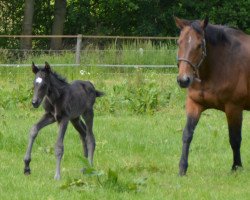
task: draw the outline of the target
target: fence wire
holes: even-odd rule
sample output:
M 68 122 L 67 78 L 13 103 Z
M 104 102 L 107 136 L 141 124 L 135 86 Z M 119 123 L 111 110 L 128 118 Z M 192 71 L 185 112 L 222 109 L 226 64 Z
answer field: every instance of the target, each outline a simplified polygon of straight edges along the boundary
M 138 68 L 136 67 L 145 68 L 171 68 L 176 66 L 176 37 L 154 37 L 106 36 L 89 36 L 79 35 L 77 36 L 30 36 L 32 39 L 32 50 L 20 50 L 19 47 L 20 37 L 30 37 L 28 36 L 0 36 L 0 40 L 3 41 L 8 48 L 0 48 L 0 67 L 8 66 L 9 67 L 22 67 L 29 66 L 32 61 L 41 64 L 47 61 L 51 63 L 55 66 L 90 66 L 110 68 Z M 63 48 L 60 50 L 51 50 L 49 47 L 49 40 L 53 37 L 63 37 Z

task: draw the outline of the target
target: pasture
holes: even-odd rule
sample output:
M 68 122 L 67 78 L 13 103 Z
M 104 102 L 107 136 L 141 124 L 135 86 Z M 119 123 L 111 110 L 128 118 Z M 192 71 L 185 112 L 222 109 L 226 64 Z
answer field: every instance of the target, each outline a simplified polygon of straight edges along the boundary
M 23 173 L 23 158 L 25 153 L 30 128 L 44 112 L 42 108 L 34 109 L 31 104 L 33 75 L 30 68 L 0 68 L 0 75 L 0 182 L 0 199 L 46 199 L 50 200 L 59 199 L 170 199 L 248 199 L 250 194 L 250 150 L 250 113 L 244 112 L 242 151 L 242 158 L 244 169 L 233 173 L 230 171 L 232 162 L 232 152 L 229 144 L 226 118 L 224 114 L 218 111 L 212 110 L 207 111 L 203 114 L 196 130 L 190 151 L 189 168 L 186 177 L 178 177 L 178 167 L 181 150 L 182 130 L 185 124 L 185 112 L 184 108 L 185 90 L 180 89 L 176 83 L 176 70 L 144 70 L 140 69 L 126 70 L 108 70 L 108 74 L 102 69 L 80 67 L 70 68 L 53 68 L 70 81 L 75 79 L 90 80 L 94 83 L 96 88 L 105 92 L 106 96 L 97 100 L 95 107 L 94 132 L 96 139 L 96 148 L 94 160 L 94 169 L 89 169 L 88 174 L 81 174 L 81 168 L 86 165 L 82 157 L 82 149 L 78 134 L 70 124 L 64 140 L 65 151 L 62 163 L 62 178 L 59 182 L 53 179 L 55 167 L 54 145 L 56 141 L 57 131 L 56 124 L 49 126 L 42 130 L 35 142 L 32 154 L 31 175 L 26 177 Z

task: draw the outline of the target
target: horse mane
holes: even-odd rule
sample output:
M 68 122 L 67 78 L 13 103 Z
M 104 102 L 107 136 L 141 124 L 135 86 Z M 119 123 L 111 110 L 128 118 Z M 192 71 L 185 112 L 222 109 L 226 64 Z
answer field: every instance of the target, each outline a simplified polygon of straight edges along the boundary
M 64 84 L 68 84 L 68 83 L 65 77 L 63 77 L 57 73 L 53 71 L 50 71 L 50 73 L 51 75 L 62 83 Z M 47 70 L 43 68 L 42 70 L 41 68 L 41 71 L 45 71 Z
M 68 83 L 65 77 L 63 77 L 57 73 L 52 71 L 51 73 L 56 79 L 65 84 L 69 84 Z
M 238 34 L 243 34 L 243 32 L 241 30 L 234 28 L 222 25 L 216 25 L 208 24 L 205 29 L 205 38 L 207 42 L 213 45 L 228 44 L 230 44 L 234 36 Z M 202 34 L 203 34 L 203 31 L 201 27 L 200 26 L 200 22 L 197 20 L 193 21 L 191 21 L 190 25 L 197 33 Z

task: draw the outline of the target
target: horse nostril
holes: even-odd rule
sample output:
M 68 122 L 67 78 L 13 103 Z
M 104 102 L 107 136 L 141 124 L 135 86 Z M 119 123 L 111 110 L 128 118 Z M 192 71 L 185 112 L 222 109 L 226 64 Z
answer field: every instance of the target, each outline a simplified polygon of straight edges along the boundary
M 34 101 L 33 99 L 32 104 L 34 108 L 37 108 L 38 106 L 38 101 Z
M 180 87 L 185 88 L 189 86 L 191 82 L 191 81 L 190 77 L 181 77 L 183 78 L 177 77 L 177 83 L 178 83 Z

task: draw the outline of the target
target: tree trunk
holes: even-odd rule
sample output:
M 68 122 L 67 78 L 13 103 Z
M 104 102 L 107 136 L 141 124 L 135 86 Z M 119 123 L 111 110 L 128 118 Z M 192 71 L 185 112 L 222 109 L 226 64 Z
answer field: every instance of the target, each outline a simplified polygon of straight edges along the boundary
M 63 33 L 64 24 L 66 15 L 66 0 L 55 0 L 54 17 L 52 29 L 52 35 L 62 35 Z M 52 38 L 51 41 L 50 48 L 53 50 L 58 50 L 62 49 L 62 38 Z
M 22 26 L 22 35 L 31 35 L 32 33 L 33 16 L 34 12 L 34 0 L 25 0 L 25 5 L 24 16 Z M 30 38 L 21 38 L 20 44 L 20 48 L 23 50 L 28 50 L 32 48 L 32 39 Z

